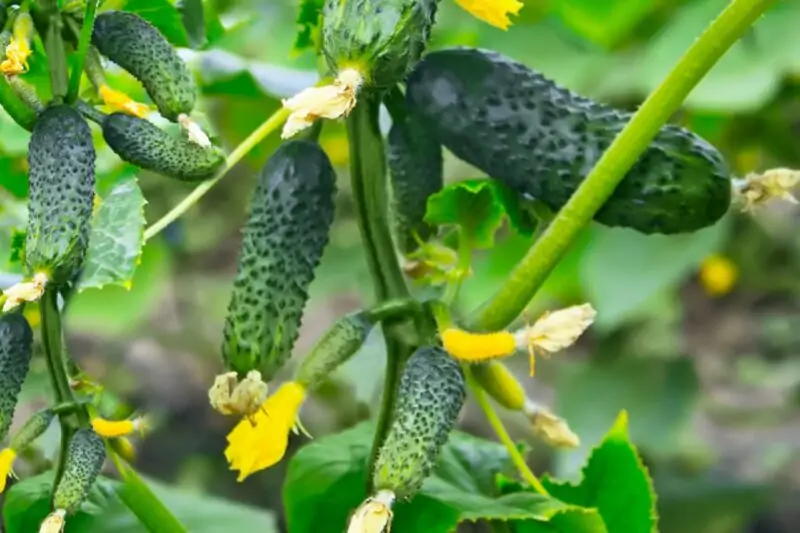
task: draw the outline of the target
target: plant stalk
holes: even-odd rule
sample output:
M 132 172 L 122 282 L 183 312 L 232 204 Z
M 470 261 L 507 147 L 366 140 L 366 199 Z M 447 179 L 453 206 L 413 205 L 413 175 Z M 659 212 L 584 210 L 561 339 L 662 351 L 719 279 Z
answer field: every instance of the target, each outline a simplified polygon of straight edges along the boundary
M 89 46 L 91 42 L 94 21 L 96 14 L 98 0 L 87 0 L 83 22 L 79 37 L 76 61 L 70 76 L 66 101 L 71 104 L 74 103 L 78 96 L 80 88 L 80 83 Z
M 68 92 L 68 84 L 67 59 L 62 36 L 63 22 L 59 13 L 57 11 L 50 15 L 44 41 L 50 75 L 51 88 L 54 102 L 59 102 L 63 101 Z
M 689 93 L 723 55 L 775 0 L 732 0 L 727 7 L 709 26 L 689 49 L 655 91 L 649 96 L 620 133 L 567 203 L 494 295 L 469 317 L 467 328 L 479 331 L 493 331 L 503 329 L 515 320 L 528 304 L 554 267 L 565 254 L 576 236 L 592 219 L 661 128 L 677 110 Z

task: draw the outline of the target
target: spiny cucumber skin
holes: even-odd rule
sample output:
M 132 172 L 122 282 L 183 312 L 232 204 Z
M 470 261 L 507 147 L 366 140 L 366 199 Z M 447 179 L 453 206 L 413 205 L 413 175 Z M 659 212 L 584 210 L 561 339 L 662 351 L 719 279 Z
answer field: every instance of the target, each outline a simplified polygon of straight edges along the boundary
M 425 121 L 438 140 L 458 157 L 508 185 L 519 193 L 538 198 L 556 211 L 564 205 L 631 117 L 631 113 L 620 111 L 575 94 L 523 65 L 497 53 L 479 49 L 455 48 L 430 53 L 418 64 L 407 83 L 407 102 Z M 720 153 L 706 141 L 687 130 L 666 124 L 594 218 L 606 226 L 623 226 L 645 233 L 675 234 L 695 231 L 714 223 L 727 212 L 731 199 L 730 173 Z
M 413 114 L 407 114 L 404 120 L 394 121 L 387 137 L 387 162 L 390 173 L 392 189 L 395 237 L 399 248 L 405 253 L 412 252 L 419 245 L 413 236 L 415 232 L 424 243 L 430 236 L 434 229 L 424 221 L 428 198 L 443 188 L 443 168 L 442 147 L 431 134 L 425 124 Z
M 25 262 L 31 274 L 42 272 L 48 274 L 48 283 L 58 285 L 71 282 L 81 269 L 88 244 L 94 197 L 95 169 L 95 151 L 89 126 L 77 111 L 65 105 L 55 105 L 46 109 L 37 120 L 30 140 L 28 156 L 29 172 L 29 214 L 25 250 Z
M 4 439 L 8 433 L 13 417 L 22 385 L 29 370 L 32 352 L 33 333 L 26 319 L 20 313 L 9 313 L 0 316 L 0 440 Z
M 466 387 L 462 371 L 458 363 L 439 347 L 423 347 L 416 351 L 408 361 L 402 375 L 392 425 L 377 458 L 373 479 L 376 490 L 385 489 L 391 490 L 399 498 L 409 498 L 416 494 L 437 463 L 441 450 L 457 422 L 458 416 L 466 397 Z
M 19 452 L 25 449 L 43 434 L 48 429 L 54 418 L 55 414 L 52 409 L 46 408 L 38 411 L 32 415 L 12 438 L 10 444 L 10 448 Z
M 225 154 L 215 146 L 203 147 L 182 137 L 177 138 L 170 135 L 148 120 L 123 113 L 111 113 L 104 119 L 102 129 L 104 138 L 111 149 L 123 160 L 144 169 L 187 182 L 198 182 L 210 178 L 225 163 Z
M 54 493 L 53 500 L 54 508 L 64 510 L 71 514 L 77 512 L 81 505 L 87 497 L 103 466 L 106 456 L 105 446 L 102 439 L 91 429 L 82 428 L 76 431 L 69 443 L 62 477 Z
M 362 347 L 374 325 L 361 313 L 352 313 L 341 318 L 330 328 L 324 334 L 298 368 L 296 375 L 297 381 L 311 389 L 315 388 L 321 384 L 330 374 L 347 361 Z
M 251 204 L 250 217 L 244 229 L 237 274 L 235 278 L 224 329 L 223 358 L 228 367 L 243 376 L 250 370 L 259 369 L 265 381 L 270 380 L 289 358 L 301 324 L 303 311 L 308 298 L 308 289 L 327 243 L 334 213 L 335 172 L 325 152 L 315 143 L 299 140 L 285 143 L 272 155 L 260 173 Z
M 439 0 L 326 0 L 323 9 L 322 37 L 323 51 L 329 66 L 335 73 L 352 66 L 366 76 L 368 85 L 380 88 L 390 87 L 402 80 L 424 52 L 437 11 Z
M 100 53 L 130 73 L 141 82 L 163 117 L 175 122 L 180 114 L 191 114 L 196 100 L 196 83 L 186 65 L 163 35 L 151 24 L 140 16 L 133 13 L 121 11 L 105 11 L 96 17 L 91 41 Z

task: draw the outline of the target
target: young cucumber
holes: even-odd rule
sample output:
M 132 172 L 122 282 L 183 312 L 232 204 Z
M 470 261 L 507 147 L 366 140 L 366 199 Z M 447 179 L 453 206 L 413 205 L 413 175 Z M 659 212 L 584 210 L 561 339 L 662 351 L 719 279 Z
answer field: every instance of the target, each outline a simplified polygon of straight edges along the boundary
M 183 137 L 173 137 L 149 121 L 124 113 L 112 113 L 103 120 L 102 126 L 103 136 L 110 148 L 123 160 L 144 169 L 159 173 L 166 176 L 189 182 L 198 182 L 209 178 L 225 163 L 225 154 L 216 146 L 204 147 L 190 141 Z
M 324 0 L 322 31 L 323 51 L 330 68 L 336 72 L 346 68 L 354 68 L 364 75 L 368 84 L 380 88 L 390 87 L 403 79 L 422 54 L 428 41 L 438 6 L 439 0 Z
M 394 230 L 398 246 L 405 254 L 418 248 L 415 233 L 423 242 L 432 234 L 432 228 L 424 221 L 428 198 L 443 188 L 443 163 L 441 146 L 418 117 L 412 114 L 408 114 L 393 121 L 387 140 L 387 162 L 390 173 L 393 197 Z
M 163 35 L 150 23 L 134 13 L 119 11 L 105 11 L 97 16 L 94 25 L 92 42 L 100 53 L 130 73 L 140 81 L 162 115 L 169 120 L 176 121 L 179 115 L 192 113 L 196 98 L 196 84 L 186 65 Z
M 27 229 L 25 251 L 25 262 L 32 274 L 43 272 L 48 275 L 48 283 L 61 284 L 72 281 L 79 272 L 83 262 L 89 238 L 90 223 L 93 210 L 95 171 L 95 151 L 89 126 L 77 110 L 65 105 L 54 105 L 43 112 L 35 124 L 29 144 L 28 160 L 29 166 L 29 217 Z
M 325 152 L 315 143 L 299 140 L 283 144 L 270 158 L 260 173 L 252 201 L 250 216 L 244 229 L 238 269 L 235 279 L 224 330 L 223 357 L 227 367 L 243 376 L 250 370 L 259 369 L 264 380 L 270 380 L 289 358 L 297 336 L 308 294 L 308 289 L 327 243 L 334 213 L 335 172 Z
M 38 411 L 32 415 L 12 438 L 9 447 L 15 451 L 20 452 L 24 450 L 43 434 L 50 426 L 56 415 L 52 409 L 45 408 Z
M 93 430 L 84 428 L 75 432 L 71 439 L 67 450 L 63 474 L 53 496 L 53 505 L 55 509 L 61 509 L 71 514 L 77 511 L 86 498 L 101 470 L 106 457 L 105 446 L 101 438 Z
M 630 118 L 630 114 L 577 95 L 521 64 L 494 52 L 467 48 L 457 48 L 432 52 L 418 64 L 407 83 L 407 102 L 420 114 L 441 143 L 458 157 L 507 184 L 519 193 L 537 198 L 555 210 L 563 206 Z M 728 210 L 731 199 L 730 174 L 720 153 L 703 139 L 682 128 L 667 124 L 659 133 L 596 216 L 596 221 L 609 226 L 624 226 L 646 233 L 674 234 L 694 231 L 714 223 Z
M 392 425 L 377 458 L 373 479 L 375 490 L 390 490 L 399 498 L 410 498 L 415 494 L 436 465 L 441 449 L 455 425 L 466 396 L 465 381 L 459 364 L 439 347 L 423 347 L 416 351 L 408 361 L 402 375 Z
M 11 313 L 0 316 L 0 440 L 5 438 L 9 430 L 13 417 L 22 385 L 29 370 L 32 353 L 32 347 L 33 333 L 26 319 L 19 313 Z

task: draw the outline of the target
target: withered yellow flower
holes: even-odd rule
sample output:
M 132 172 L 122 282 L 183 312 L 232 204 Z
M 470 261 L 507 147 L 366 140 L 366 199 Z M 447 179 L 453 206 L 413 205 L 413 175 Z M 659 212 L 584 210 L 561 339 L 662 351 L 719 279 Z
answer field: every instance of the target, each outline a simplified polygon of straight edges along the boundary
M 252 369 L 243 380 L 239 381 L 236 372 L 230 372 L 218 375 L 209 391 L 209 401 L 214 409 L 224 415 L 248 416 L 257 412 L 267 398 L 268 390 L 267 384 L 262 381 L 261 372 Z
M 389 490 L 380 490 L 372 497 L 366 499 L 356 510 L 352 515 L 349 523 L 347 533 L 382 533 L 390 531 L 391 523 L 393 516 L 391 509 L 395 499 L 394 493 Z
M 6 298 L 3 306 L 2 311 L 6 312 L 15 308 L 24 302 L 31 302 L 39 300 L 43 293 L 48 280 L 47 274 L 42 273 L 36 273 L 31 280 L 18 283 L 6 289 L 3 293 Z
M 252 416 L 243 418 L 228 435 L 228 446 L 224 452 L 231 470 L 239 470 L 237 481 L 241 482 L 253 473 L 267 468 L 279 462 L 285 454 L 288 444 L 289 433 L 299 427 L 298 414 L 307 394 L 306 387 L 296 382 L 292 381 L 282 384 L 274 394 L 268 398 Z
M 182 113 L 178 117 L 178 124 L 186 131 L 189 141 L 202 147 L 210 147 L 212 144 L 209 138 L 202 128 L 187 115 Z
M 14 23 L 13 33 L 7 46 L 5 52 L 5 58 L 0 64 L 0 71 L 7 76 L 14 76 L 28 71 L 28 66 L 27 59 L 32 54 L 32 50 L 30 46 L 30 40 L 33 33 L 33 23 L 29 13 L 20 13 Z
M 111 108 L 141 118 L 145 118 L 150 112 L 150 108 L 145 104 L 137 102 L 121 91 L 116 90 L 105 84 L 101 84 L 98 88 L 98 93 L 105 104 Z
M 524 411 L 531 423 L 533 429 L 537 436 L 549 445 L 558 448 L 574 448 L 580 446 L 580 439 L 570 428 L 566 421 L 556 415 L 546 408 L 532 402 L 528 401 L 525 406 Z
M 707 294 L 714 296 L 720 296 L 729 293 L 735 284 L 738 277 L 738 270 L 735 264 L 729 259 L 720 255 L 715 254 L 706 258 L 703 262 L 700 269 L 699 276 L 700 282 Z
M 783 168 L 769 169 L 761 174 L 753 173 L 746 176 L 743 183 L 736 188 L 736 192 L 743 198 L 745 204 L 744 211 L 751 211 L 755 206 L 763 204 L 773 199 L 780 199 L 797 205 L 798 201 L 792 194 L 791 190 L 800 183 L 800 171 Z
M 0 494 L 4 492 L 7 482 L 8 477 L 13 475 L 13 465 L 18 453 L 10 448 L 4 448 L 0 453 Z
M 498 28 L 506 30 L 511 24 L 510 15 L 517 15 L 523 6 L 523 3 L 518 0 L 456 0 L 457 4 L 477 18 L 486 22 Z
M 64 530 L 66 513 L 65 510 L 59 509 L 47 516 L 40 526 L 39 533 L 60 533 Z
M 283 106 L 291 112 L 284 126 L 281 137 L 286 139 L 309 127 L 318 119 L 337 119 L 348 115 L 355 106 L 359 90 L 364 82 L 364 76 L 358 71 L 354 69 L 343 69 L 332 84 L 307 88 L 291 98 L 283 100 Z

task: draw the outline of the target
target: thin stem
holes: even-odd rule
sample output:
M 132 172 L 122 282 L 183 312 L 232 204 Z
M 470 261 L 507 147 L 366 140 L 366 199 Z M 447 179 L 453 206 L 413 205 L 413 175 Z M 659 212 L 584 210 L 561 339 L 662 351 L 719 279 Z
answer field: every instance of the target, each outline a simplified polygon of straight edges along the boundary
M 462 365 L 469 389 L 499 439 L 506 448 L 514 464 L 522 477 L 535 491 L 544 496 L 549 496 L 548 492 L 528 466 L 524 458 L 508 434 L 502 422 L 496 413 L 493 407 L 487 398 L 482 388 L 476 381 L 467 365 Z
M 564 255 L 575 237 L 592 219 L 661 128 L 679 107 L 692 89 L 736 41 L 775 0 L 733 0 L 719 16 L 694 43 L 660 85 L 644 102 L 567 203 L 556 216 L 542 236 L 528 252 L 496 293 L 469 318 L 468 328 L 476 330 L 498 330 L 506 327 L 521 313 L 557 263 Z
M 280 108 L 267 119 L 231 152 L 226 159 L 225 165 L 214 178 L 202 183 L 198 186 L 178 204 L 160 219 L 148 227 L 144 234 L 145 241 L 149 240 L 159 233 L 191 208 L 242 159 L 247 154 L 270 134 L 283 124 L 290 113 L 286 108 Z
M 49 16 L 48 26 L 44 42 L 47 55 L 53 101 L 62 102 L 68 91 L 67 57 L 62 36 L 63 23 L 60 15 L 57 11 Z
M 91 41 L 93 26 L 97 8 L 98 0 L 87 0 L 83 22 L 79 37 L 76 62 L 71 73 L 66 100 L 71 104 L 77 99 L 80 87 L 80 83 L 84 67 L 87 52 Z
M 472 243 L 465 231 L 459 228 L 459 235 L 458 258 L 455 271 L 456 278 L 449 283 L 441 300 L 448 306 L 452 306 L 457 297 L 464 280 L 469 273 L 473 249 Z
M 416 300 L 412 298 L 398 299 L 388 300 L 374 306 L 364 312 L 370 321 L 375 323 L 387 320 L 401 318 L 419 314 L 422 309 L 421 304 Z

